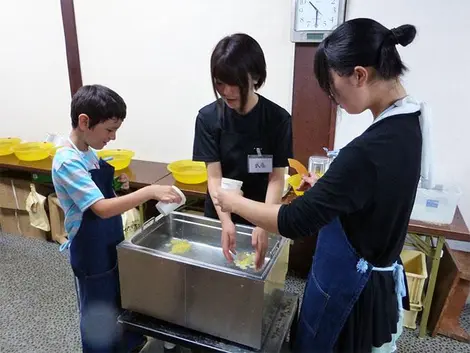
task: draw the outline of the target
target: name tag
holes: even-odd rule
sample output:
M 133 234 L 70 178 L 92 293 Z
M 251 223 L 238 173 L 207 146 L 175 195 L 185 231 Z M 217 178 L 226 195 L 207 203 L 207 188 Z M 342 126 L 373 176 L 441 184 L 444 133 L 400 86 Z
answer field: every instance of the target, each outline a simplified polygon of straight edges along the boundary
M 271 173 L 273 170 L 273 156 L 271 155 L 248 155 L 248 172 L 251 173 Z

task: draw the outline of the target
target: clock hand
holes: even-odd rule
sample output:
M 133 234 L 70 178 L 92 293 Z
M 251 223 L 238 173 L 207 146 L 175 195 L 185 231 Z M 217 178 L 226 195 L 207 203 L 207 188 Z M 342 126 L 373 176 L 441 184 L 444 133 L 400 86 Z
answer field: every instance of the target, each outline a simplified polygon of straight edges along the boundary
M 323 16 L 322 14 L 318 9 L 318 8 L 313 5 L 311 1 L 309 1 L 309 3 L 317 12 L 318 13 Z

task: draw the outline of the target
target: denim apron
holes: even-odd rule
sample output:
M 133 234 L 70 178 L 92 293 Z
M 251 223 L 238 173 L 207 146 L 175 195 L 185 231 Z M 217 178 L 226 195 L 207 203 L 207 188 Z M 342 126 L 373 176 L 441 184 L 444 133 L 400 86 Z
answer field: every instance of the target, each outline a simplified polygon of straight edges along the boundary
M 315 254 L 306 287 L 298 324 L 294 348 L 296 352 L 307 353 L 327 353 L 333 350 L 337 339 L 352 309 L 368 281 L 372 271 L 389 271 L 393 273 L 397 298 L 398 317 L 397 330 L 403 315 L 403 299 L 407 294 L 404 271 L 403 266 L 396 261 L 391 267 L 379 268 L 374 267 L 358 255 L 350 243 L 339 219 L 337 218 L 320 230 Z M 420 110 L 420 106 L 411 101 L 407 97 L 396 102 L 377 117 L 373 124 L 395 115 L 416 112 Z M 396 348 L 395 344 L 396 336 L 393 335 L 390 349 L 393 353 Z M 372 352 L 375 347 L 370 347 Z
M 80 227 L 78 231 L 70 245 L 70 259 L 73 271 L 78 281 L 78 285 L 80 305 L 80 325 L 83 353 L 98 353 L 127 352 L 144 341 L 142 336 L 127 332 L 121 332 L 117 323 L 117 317 L 120 312 L 120 293 L 116 246 L 124 239 L 122 220 L 120 215 L 104 219 L 100 218 L 90 208 L 84 212 Z M 104 161 L 99 160 L 99 169 L 90 170 L 92 179 L 106 199 L 116 197 L 113 188 L 114 168 Z
M 317 247 L 305 291 L 297 329 L 294 347 L 295 352 L 308 353 L 325 353 L 332 352 L 338 337 L 353 307 L 370 277 L 371 271 L 390 271 L 394 274 L 398 304 L 398 311 L 402 311 L 402 299 L 406 294 L 403 266 L 396 263 L 386 268 L 375 268 L 358 255 L 348 240 L 340 221 L 337 217 L 332 222 L 321 229 L 318 238 Z

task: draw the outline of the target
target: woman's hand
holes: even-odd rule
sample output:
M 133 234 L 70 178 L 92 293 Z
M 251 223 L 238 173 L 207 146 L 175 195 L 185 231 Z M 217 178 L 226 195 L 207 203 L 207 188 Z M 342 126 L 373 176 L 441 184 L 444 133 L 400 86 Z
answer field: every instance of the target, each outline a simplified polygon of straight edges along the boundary
M 309 174 L 308 175 L 304 175 L 302 176 L 302 180 L 300 186 L 296 189 L 299 191 L 306 191 L 312 187 L 318 180 L 319 179 L 316 174 L 309 172 Z
M 232 262 L 233 258 L 232 254 L 236 256 L 236 229 L 234 223 L 230 220 L 231 221 L 226 221 L 222 223 L 222 229 L 221 242 L 224 255 L 228 262 Z
M 252 246 L 256 249 L 255 263 L 256 269 L 259 270 L 263 266 L 268 246 L 268 233 L 261 228 L 257 227 L 253 230 L 252 237 Z
M 241 196 L 243 191 L 228 190 L 220 188 L 215 192 L 214 198 L 214 202 L 215 206 L 219 206 L 221 208 L 222 212 L 227 212 L 231 213 L 233 210 L 233 206 L 237 198 Z

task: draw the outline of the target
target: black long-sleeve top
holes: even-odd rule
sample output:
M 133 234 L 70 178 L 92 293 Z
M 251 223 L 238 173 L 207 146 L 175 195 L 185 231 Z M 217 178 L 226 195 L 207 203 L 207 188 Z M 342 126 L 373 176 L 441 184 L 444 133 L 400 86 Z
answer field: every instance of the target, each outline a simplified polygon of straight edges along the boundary
M 316 184 L 301 197 L 297 198 L 289 205 L 282 205 L 278 217 L 278 227 L 281 234 L 286 237 L 293 238 L 310 235 L 316 232 L 335 218 L 339 217 L 350 242 L 359 254 L 375 266 L 388 266 L 397 259 L 403 246 L 419 180 L 420 172 L 422 137 L 419 122 L 419 112 L 392 116 L 373 124 L 362 134 L 342 149 L 325 174 Z

